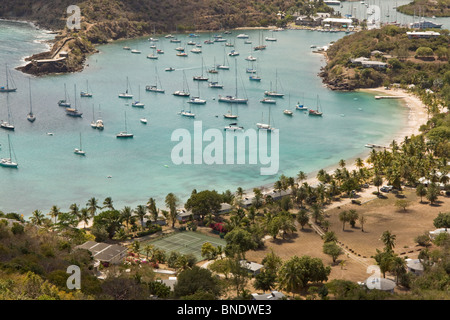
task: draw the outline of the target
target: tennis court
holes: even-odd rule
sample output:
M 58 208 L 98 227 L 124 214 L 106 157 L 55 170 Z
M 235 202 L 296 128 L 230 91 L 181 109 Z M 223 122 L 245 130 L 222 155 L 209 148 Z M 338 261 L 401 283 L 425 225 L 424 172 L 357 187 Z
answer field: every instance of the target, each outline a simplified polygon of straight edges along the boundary
M 201 249 L 204 243 L 209 242 L 215 247 L 221 246 L 225 247 L 227 241 L 209 236 L 199 233 L 190 231 L 186 231 L 184 232 L 174 233 L 155 240 L 149 241 L 141 244 L 141 248 L 149 244 L 153 245 L 157 248 L 163 250 L 168 254 L 174 251 L 184 255 L 187 254 L 192 254 L 196 257 L 198 261 L 203 260 L 201 253 Z

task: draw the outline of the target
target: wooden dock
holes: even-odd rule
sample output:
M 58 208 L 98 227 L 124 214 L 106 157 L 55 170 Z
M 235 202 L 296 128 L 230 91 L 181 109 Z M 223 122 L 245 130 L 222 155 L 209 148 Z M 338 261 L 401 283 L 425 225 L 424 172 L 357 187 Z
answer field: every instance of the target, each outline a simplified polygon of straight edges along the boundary
M 375 96 L 375 99 L 401 99 L 405 97 L 403 96 L 391 96 L 387 95 L 389 96 Z

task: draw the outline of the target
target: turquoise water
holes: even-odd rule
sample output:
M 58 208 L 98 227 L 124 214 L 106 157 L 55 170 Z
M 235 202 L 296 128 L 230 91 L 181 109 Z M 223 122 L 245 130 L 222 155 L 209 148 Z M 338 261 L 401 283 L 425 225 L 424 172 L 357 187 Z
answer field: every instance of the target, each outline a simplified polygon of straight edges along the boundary
M 224 43 L 203 44 L 203 54 L 197 55 L 188 52 L 188 58 L 177 57 L 174 49 L 190 40 L 186 35 L 179 35 L 182 44 L 172 43 L 162 38 L 157 46 L 166 52 L 156 60 L 147 59 L 146 55 L 153 52 L 147 39 L 121 41 L 98 47 L 100 53 L 89 57 L 85 71 L 79 73 L 31 78 L 33 109 L 38 119 L 32 124 L 25 119 L 29 109 L 28 82 L 29 76 L 13 70 L 13 76 L 19 91 L 8 95 L 15 129 L 11 138 L 19 166 L 18 170 L 0 168 L 2 187 L 0 198 L 0 210 L 5 212 L 18 211 L 27 217 L 35 208 L 47 212 L 54 203 L 66 211 L 73 202 L 84 205 L 91 196 L 101 199 L 111 196 L 117 207 L 146 203 L 149 197 L 154 197 L 162 206 L 166 193 L 173 192 L 184 201 L 194 189 L 235 190 L 238 186 L 249 188 L 273 182 L 280 174 L 295 175 L 299 170 L 310 172 L 333 165 L 340 159 L 348 159 L 366 151 L 365 143 L 386 143 L 406 122 L 407 110 L 395 101 L 376 101 L 371 94 L 334 92 L 325 88 L 317 74 L 325 63 L 323 56 L 310 51 L 310 44 L 322 46 L 343 37 L 345 33 L 321 33 L 309 31 L 291 30 L 273 34 L 279 41 L 268 44 L 267 50 L 260 52 L 250 52 L 251 47 L 259 43 L 260 31 L 247 31 L 253 41 L 252 45 L 244 44 L 244 40 L 236 39 L 237 31 L 230 35 L 222 35 L 236 44 L 235 49 L 242 54 L 235 58 L 228 57 L 230 70 L 219 72 L 218 80 L 224 85 L 224 90 L 210 89 L 206 83 L 200 83 L 200 96 L 207 99 L 207 105 L 190 107 L 205 129 L 212 128 L 223 129 L 229 122 L 221 116 L 230 109 L 228 105 L 217 101 L 218 95 L 235 94 L 234 60 L 238 60 L 239 96 L 248 95 L 249 105 L 239 105 L 232 110 L 239 115 L 239 125 L 252 129 L 263 118 L 266 123 L 270 107 L 272 124 L 279 129 L 280 153 L 280 170 L 276 176 L 260 176 L 261 165 L 173 165 L 171 159 L 171 150 L 178 143 L 170 141 L 174 129 L 184 128 L 192 132 L 194 120 L 176 114 L 182 109 L 189 109 L 185 99 L 172 96 L 173 91 L 183 89 L 183 69 L 192 95 L 197 95 L 198 88 L 192 77 L 201 73 L 202 58 L 206 69 L 224 61 Z M 24 56 L 43 50 L 44 44 L 34 42 L 42 34 L 25 24 L 0 22 L 1 29 L 0 36 L 0 50 L 1 64 L 20 65 Z M 78 108 L 85 114 L 79 119 L 68 117 L 56 102 L 64 97 L 64 83 L 73 104 L 75 84 L 78 92 L 85 89 L 87 79 L 94 98 L 77 98 Z M 297 101 L 304 101 L 305 105 L 315 107 L 317 94 L 324 113 L 323 118 L 313 118 L 297 110 L 292 118 L 283 114 L 284 108 L 294 109 Z M 272 106 L 259 103 L 265 90 L 275 86 L 278 71 L 278 89 L 287 95 Z M 262 79 L 260 83 L 250 82 L 245 71 L 248 62 L 243 59 L 250 54 L 258 58 L 257 68 Z M 146 108 L 140 109 L 131 107 L 131 102 L 117 98 L 125 90 L 127 76 L 134 96 L 140 96 Z M 145 85 L 154 84 L 156 65 L 165 94 L 145 93 Z M 90 127 L 94 105 L 96 118 L 100 106 L 106 129 L 101 132 Z M 124 114 L 126 110 L 128 130 L 134 134 L 134 139 L 120 141 L 114 136 L 124 129 Z M 7 156 L 7 132 L 0 131 L 1 157 Z M 80 131 L 86 158 L 74 155 L 73 150 L 78 147 Z M 0 96 L 0 118 L 6 118 L 6 94 Z M 131 54 L 124 46 L 142 50 L 142 55 Z M 196 41 L 208 40 L 213 34 L 202 34 Z M 148 119 L 147 126 L 140 123 L 142 116 Z M 177 69 L 173 72 L 163 71 L 170 66 Z M 4 82 L 4 74 L 0 71 L 0 82 Z

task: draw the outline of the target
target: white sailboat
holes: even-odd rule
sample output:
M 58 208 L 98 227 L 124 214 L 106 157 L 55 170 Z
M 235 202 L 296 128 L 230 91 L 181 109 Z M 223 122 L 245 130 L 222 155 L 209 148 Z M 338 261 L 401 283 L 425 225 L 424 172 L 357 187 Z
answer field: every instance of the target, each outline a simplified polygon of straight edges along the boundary
M 100 106 L 99 104 L 99 116 L 97 120 L 96 121 L 96 127 L 97 129 L 102 131 L 103 129 L 104 131 L 104 125 L 103 121 L 101 117 L 101 113 Z
M 236 123 L 230 123 L 229 125 L 224 127 L 224 130 L 227 131 L 234 131 L 232 132 L 240 131 L 244 130 L 244 127 L 236 125 L 238 124 Z
M 65 95 L 64 99 L 58 101 L 58 105 L 61 107 L 71 107 L 71 105 L 69 101 L 68 102 L 67 93 L 66 84 L 64 84 L 64 89 Z
M 195 118 L 195 114 L 190 111 L 191 110 L 185 111 L 186 110 L 182 110 L 178 113 L 181 115 L 185 117 Z
M 128 94 L 129 86 L 129 81 L 127 76 L 126 81 L 126 91 L 124 93 L 120 93 L 118 97 L 120 98 L 127 99 L 132 99 L 133 97 L 133 95 L 129 93 Z
M 74 150 L 74 154 L 75 154 L 83 156 L 87 155 L 86 154 L 86 153 L 84 150 L 83 152 L 82 145 L 81 132 L 80 134 L 80 146 L 79 148 L 75 148 Z
M 88 80 L 86 80 L 86 84 L 87 88 L 86 91 L 81 91 L 80 94 L 81 97 L 86 97 L 90 98 L 93 97 L 93 94 L 89 92 L 89 87 Z
M 266 36 L 265 41 L 274 42 L 278 41 L 277 40 L 277 39 L 278 38 L 274 37 L 273 32 L 272 30 L 272 35 L 271 37 L 267 37 Z
M 271 126 L 270 121 L 271 123 L 271 112 L 269 107 L 269 115 L 268 124 L 264 123 L 257 123 L 256 125 L 258 129 L 263 130 L 271 131 L 275 130 L 275 128 Z
M 299 101 L 296 106 L 296 110 L 305 111 L 309 110 L 308 109 L 305 105 L 304 107 L 304 95 L 303 97 L 301 105 Z
M 223 115 L 225 119 L 232 119 L 234 120 L 238 118 L 238 116 L 232 113 L 234 112 L 232 110 L 233 104 L 231 104 L 231 110 L 228 111 L 228 113 Z
M 116 135 L 116 138 L 132 138 L 135 136 L 131 133 L 128 133 L 127 129 L 126 112 L 125 110 L 125 129 L 126 130 L 122 131 Z
M 271 84 L 270 82 L 271 86 L 270 90 L 265 91 L 264 93 L 266 96 L 273 97 L 281 98 L 284 97 L 284 94 L 278 92 L 278 74 L 276 69 L 276 84 L 275 89 L 276 90 L 272 91 L 272 81 Z
M 180 91 L 180 90 L 174 92 L 173 95 L 178 96 L 184 97 L 188 97 L 190 96 L 189 89 L 186 78 L 184 70 L 183 71 L 183 90 Z
M 93 119 L 91 123 L 91 127 L 94 129 L 103 130 L 104 128 L 104 124 L 102 119 L 101 118 L 100 105 L 99 108 L 99 116 L 97 120 L 95 120 L 94 111 L 94 104 L 93 107 Z
M 96 129 L 97 129 L 97 127 L 95 119 L 94 110 L 94 105 L 92 105 L 92 114 L 93 116 L 91 124 L 91 128 Z
M 17 162 L 13 162 L 12 159 L 11 145 L 9 133 L 8 135 L 8 140 L 9 154 L 9 158 L 4 158 L 0 159 L 0 166 L 10 168 L 18 168 L 18 164 Z
M 8 121 L 1 120 L 0 127 L 3 129 L 10 131 L 14 131 L 15 129 L 15 127 L 12 123 L 11 118 L 11 113 L 9 103 L 9 97 L 8 95 L 6 100 L 7 112 Z
M 156 65 L 155 68 L 155 85 L 149 85 L 145 87 L 146 91 L 150 92 L 161 93 L 165 93 L 165 91 L 162 87 L 159 76 L 157 70 Z M 158 86 L 159 84 L 159 88 Z
M 193 80 L 196 81 L 207 81 L 210 80 L 206 77 L 204 77 L 203 73 L 204 65 L 203 60 L 203 56 L 202 58 L 202 65 L 201 69 L 202 71 L 200 76 L 193 76 Z
M 0 86 L 0 93 L 5 93 L 16 92 L 17 90 L 17 89 L 12 78 L 9 70 L 7 66 L 7 64 L 5 64 L 6 82 L 6 86 Z M 11 77 L 12 87 L 10 87 L 10 86 L 10 79 Z
M 188 103 L 193 104 L 198 104 L 202 105 L 206 104 L 206 100 L 200 98 L 200 88 L 199 84 L 201 83 L 198 83 L 198 96 L 196 97 L 191 97 L 189 101 L 188 102 Z
M 76 85 L 74 85 L 74 87 L 75 95 L 74 93 L 75 99 L 74 108 L 67 108 L 65 109 L 66 113 L 66 115 L 73 117 L 81 117 L 82 115 L 82 113 L 78 111 L 77 106 L 77 102 L 76 98 L 77 96 L 76 89 Z
M 227 54 L 226 56 L 225 51 L 225 46 L 224 49 L 224 63 L 222 64 L 217 65 L 217 69 L 222 70 L 229 70 L 230 68 L 228 64 Z
M 252 70 L 254 70 L 253 74 L 250 75 L 249 78 L 250 81 L 254 81 L 259 82 L 262 80 L 258 73 L 258 68 L 254 69 Z
M 36 120 L 36 116 L 34 114 L 32 110 L 32 106 L 31 89 L 31 81 L 29 78 L 29 94 L 30 106 L 30 110 L 28 114 L 27 115 L 27 120 L 30 122 L 34 122 Z
M 309 115 L 312 116 L 321 116 L 324 114 L 319 110 L 320 108 L 319 96 L 317 94 L 317 104 L 316 109 L 309 109 Z
M 138 90 L 139 92 L 139 100 L 135 101 L 132 103 L 132 107 L 143 108 L 144 108 L 145 104 L 144 105 L 141 101 L 140 103 L 140 85 Z
M 219 95 L 219 97 L 218 101 L 221 102 L 233 103 L 240 104 L 246 104 L 248 103 L 248 99 L 246 98 L 238 98 L 238 94 L 237 75 L 237 61 L 235 61 L 235 96 L 223 96 Z
M 293 116 L 293 111 L 289 109 L 285 109 L 283 112 L 284 114 L 289 116 Z M 289 107 L 291 103 L 290 97 L 290 93 L 289 96 L 289 105 L 288 103 Z

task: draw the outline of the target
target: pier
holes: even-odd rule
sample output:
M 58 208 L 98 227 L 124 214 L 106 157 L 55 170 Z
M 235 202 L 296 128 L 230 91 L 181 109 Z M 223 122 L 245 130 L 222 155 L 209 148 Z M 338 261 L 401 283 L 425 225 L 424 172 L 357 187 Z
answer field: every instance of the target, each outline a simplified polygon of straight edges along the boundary
M 375 99 L 399 99 L 404 98 L 404 96 L 375 96 Z

